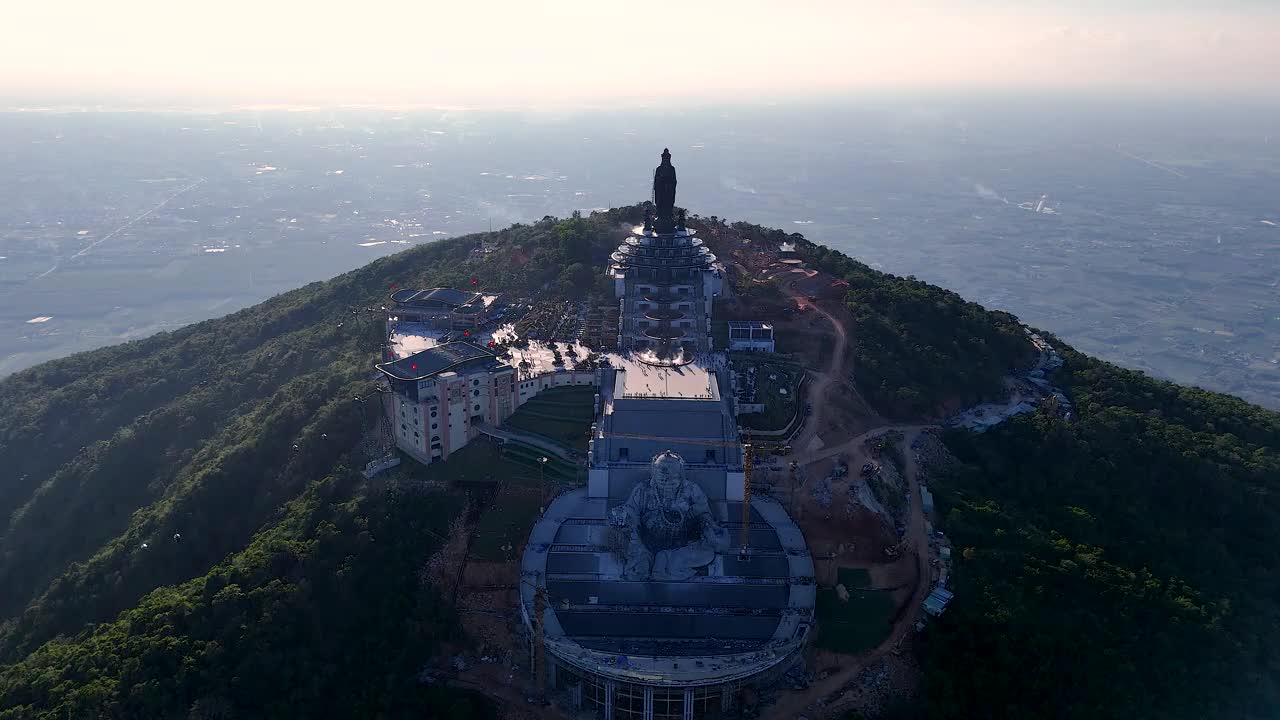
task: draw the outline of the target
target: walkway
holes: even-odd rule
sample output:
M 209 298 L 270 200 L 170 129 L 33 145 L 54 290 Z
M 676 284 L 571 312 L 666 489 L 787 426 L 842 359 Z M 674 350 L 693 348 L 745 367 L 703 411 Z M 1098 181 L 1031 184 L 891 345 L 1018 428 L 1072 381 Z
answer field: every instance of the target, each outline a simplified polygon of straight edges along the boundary
M 507 428 L 497 428 L 484 424 L 477 423 L 473 427 L 483 434 L 499 440 L 517 442 L 535 447 L 572 464 L 576 464 L 578 460 L 573 451 L 547 438 L 535 434 Z

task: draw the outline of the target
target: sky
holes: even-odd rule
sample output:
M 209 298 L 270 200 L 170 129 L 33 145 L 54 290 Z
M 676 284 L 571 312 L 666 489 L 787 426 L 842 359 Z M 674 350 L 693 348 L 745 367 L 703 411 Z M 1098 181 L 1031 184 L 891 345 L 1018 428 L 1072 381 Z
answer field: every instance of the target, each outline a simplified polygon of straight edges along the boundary
M 692 0 L 633 2 L 602 0 L 362 0 L 5 0 L 0 3 L 0 108 L 33 104 L 148 104 L 208 107 L 227 105 L 348 105 L 500 107 L 599 106 L 684 101 L 776 102 L 789 98 L 888 92 L 1114 92 L 1174 96 L 1272 98 L 1280 93 L 1280 1 L 1216 0 L 893 0 Z

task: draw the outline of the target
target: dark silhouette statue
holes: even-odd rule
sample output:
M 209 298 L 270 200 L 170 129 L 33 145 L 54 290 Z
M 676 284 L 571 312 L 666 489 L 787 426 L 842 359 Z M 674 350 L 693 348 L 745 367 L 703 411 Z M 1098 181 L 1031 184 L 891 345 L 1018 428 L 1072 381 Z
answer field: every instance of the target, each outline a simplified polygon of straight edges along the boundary
M 656 209 L 656 218 L 654 222 L 654 230 L 660 233 L 670 233 L 675 231 L 674 207 L 677 181 L 675 168 L 671 164 L 670 160 L 671 156 L 668 149 L 664 149 L 661 158 L 661 164 L 654 170 L 653 199 Z

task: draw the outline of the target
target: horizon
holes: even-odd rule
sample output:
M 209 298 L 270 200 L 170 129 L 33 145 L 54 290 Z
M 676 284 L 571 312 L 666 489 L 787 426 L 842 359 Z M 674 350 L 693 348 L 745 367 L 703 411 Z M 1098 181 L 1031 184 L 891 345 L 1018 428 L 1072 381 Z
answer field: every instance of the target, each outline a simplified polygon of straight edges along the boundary
M 141 0 L 100 6 L 80 0 L 56 0 L 13 9 L 0 41 L 0 107 L 65 107 L 105 105 L 134 108 L 334 107 L 512 109 L 618 108 L 677 102 L 701 104 L 865 99 L 898 94 L 1010 93 L 1015 95 L 1094 94 L 1173 99 L 1275 101 L 1274 77 L 1280 76 L 1280 9 L 1260 3 L 1044 2 L 1018 6 L 997 2 L 942 3 L 923 0 L 886 9 L 871 3 L 804 2 L 781 14 L 766 3 L 707 2 L 687 7 L 664 1 L 619 8 L 575 1 L 542 8 L 502 2 L 462 7 L 427 7 L 397 0 L 360 13 L 327 12 L 338 6 L 290 1 L 265 5 L 234 0 L 207 9 Z

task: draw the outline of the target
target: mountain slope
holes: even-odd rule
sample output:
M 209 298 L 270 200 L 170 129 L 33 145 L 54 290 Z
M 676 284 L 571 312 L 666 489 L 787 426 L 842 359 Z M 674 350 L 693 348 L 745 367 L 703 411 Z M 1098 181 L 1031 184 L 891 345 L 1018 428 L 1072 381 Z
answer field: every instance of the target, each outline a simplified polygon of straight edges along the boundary
M 636 206 L 420 246 L 217 320 L 40 365 L 0 382 L 0 717 L 471 717 L 491 712 L 481 700 L 417 683 L 418 671 L 458 632 L 451 611 L 419 573 L 465 499 L 448 491 L 429 493 L 360 477 L 361 441 L 378 407 L 366 398 L 382 334 L 379 307 L 392 287 L 465 286 L 580 296 L 604 288 L 585 281 L 615 247 L 623 225 L 640 222 Z M 1072 396 L 1080 420 L 1070 424 L 1043 416 L 1023 417 L 983 436 L 955 435 L 947 439 L 964 465 L 934 483 L 958 552 L 955 603 L 925 636 L 925 711 L 936 717 L 1239 716 L 1275 701 L 1277 573 L 1265 533 L 1278 522 L 1280 419 L 1274 414 L 1219 395 L 1169 385 L 1064 350 L 1068 363 L 1055 381 Z M 858 387 L 880 412 L 901 417 L 930 415 L 956 401 L 971 402 L 998 391 L 1003 374 L 1026 363 L 1029 349 L 1015 317 L 986 311 L 940 288 L 882 273 L 818 245 L 801 244 L 807 261 L 849 281 Z M 712 220 L 726 243 L 737 233 L 773 237 L 778 231 Z M 495 253 L 472 254 L 483 236 Z M 1132 692 L 1116 692 L 1112 676 Z
M 1076 404 L 1077 418 L 1069 423 L 1044 412 L 1020 417 L 982 435 L 954 432 L 946 440 L 963 464 L 935 481 L 943 523 L 958 552 L 953 587 L 958 598 L 926 634 L 922 656 L 927 678 L 924 718 L 972 717 L 974 707 L 987 707 L 990 716 L 1030 718 L 1274 718 L 1280 699 L 1280 563 L 1274 550 L 1274 529 L 1280 525 L 1280 416 L 1234 398 L 1166 383 L 1089 358 L 1061 345 L 1066 365 L 1054 377 Z
M 327 282 L 309 285 L 226 317 L 143 340 L 46 363 L 0 381 L 0 518 L 0 617 L 12 618 L 0 639 L 0 659 L 15 659 L 52 637 L 112 618 L 153 588 L 194 578 L 239 547 L 309 480 L 324 473 L 354 445 L 366 421 L 350 400 L 372 390 L 369 374 L 381 343 L 381 314 L 376 312 L 393 286 L 470 285 L 525 291 L 556 280 L 575 259 L 591 261 L 608 252 L 614 218 L 574 219 L 514 227 L 493 236 L 511 251 L 502 258 L 475 259 L 476 236 L 434 243 L 383 259 Z M 140 546 L 177 533 L 188 539 L 181 553 L 139 552 Z

